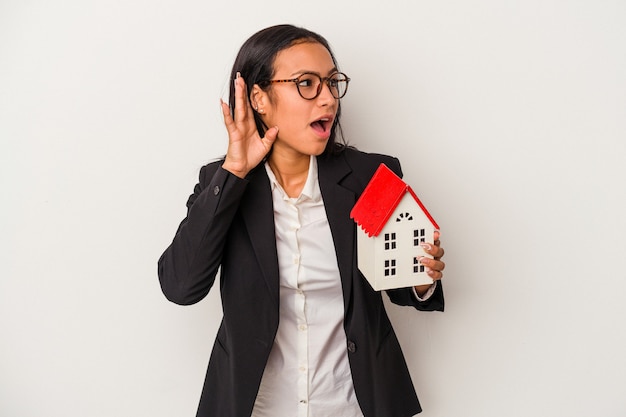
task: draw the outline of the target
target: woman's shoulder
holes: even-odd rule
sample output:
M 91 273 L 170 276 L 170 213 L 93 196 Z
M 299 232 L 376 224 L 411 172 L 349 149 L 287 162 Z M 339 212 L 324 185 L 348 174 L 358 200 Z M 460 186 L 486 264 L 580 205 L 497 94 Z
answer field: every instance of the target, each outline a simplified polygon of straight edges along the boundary
M 371 176 L 382 162 L 398 175 L 402 177 L 402 172 L 399 160 L 396 157 L 384 154 L 367 152 L 359 150 L 353 147 L 344 147 L 338 155 L 341 155 L 352 169 L 354 171 Z

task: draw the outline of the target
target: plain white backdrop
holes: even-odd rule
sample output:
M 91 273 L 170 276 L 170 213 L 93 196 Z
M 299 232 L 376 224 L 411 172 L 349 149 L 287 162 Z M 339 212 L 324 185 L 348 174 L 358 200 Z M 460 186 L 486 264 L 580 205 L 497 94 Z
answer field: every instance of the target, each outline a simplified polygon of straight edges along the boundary
M 241 0 L 237 2 L 118 0 L 0 0 L 0 415 L 4 417 L 81 417 L 194 416 L 221 309 L 217 290 L 197 305 L 182 308 L 164 300 L 157 281 L 156 263 L 185 214 L 185 200 L 192 191 L 200 166 L 225 152 L 227 140 L 218 104 L 226 95 L 230 66 L 241 43 L 256 30 L 277 23 L 294 23 L 319 32 L 330 40 L 342 68 L 353 80 L 343 102 L 345 137 L 360 149 L 400 156 L 406 178 L 441 226 L 445 257 L 446 313 L 420 313 L 389 305 L 390 313 L 405 352 L 426 417 L 626 416 L 626 274 L 624 270 L 626 218 L 626 4 L 621 0 L 335 1 Z

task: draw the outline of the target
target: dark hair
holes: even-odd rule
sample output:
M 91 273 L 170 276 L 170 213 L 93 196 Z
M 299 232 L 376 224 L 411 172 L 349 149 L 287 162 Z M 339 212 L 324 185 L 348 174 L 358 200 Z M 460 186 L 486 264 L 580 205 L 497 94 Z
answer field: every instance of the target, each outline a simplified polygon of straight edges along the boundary
M 246 83 L 248 100 L 250 100 L 251 90 L 255 84 L 264 89 L 270 88 L 268 81 L 274 77 L 274 62 L 278 53 L 300 42 L 315 42 L 320 44 L 328 50 L 334 64 L 338 68 L 337 62 L 328 42 L 325 38 L 318 34 L 309 30 L 291 25 L 284 24 L 266 28 L 252 35 L 241 47 L 233 65 L 229 90 L 229 106 L 234 115 L 235 99 L 233 79 L 234 80 L 238 71 Z M 336 116 L 324 154 L 331 153 L 344 147 L 336 144 L 337 132 L 341 132 L 340 122 L 341 106 L 339 102 Z M 254 117 L 257 129 L 260 135 L 264 135 L 267 128 L 256 111 Z

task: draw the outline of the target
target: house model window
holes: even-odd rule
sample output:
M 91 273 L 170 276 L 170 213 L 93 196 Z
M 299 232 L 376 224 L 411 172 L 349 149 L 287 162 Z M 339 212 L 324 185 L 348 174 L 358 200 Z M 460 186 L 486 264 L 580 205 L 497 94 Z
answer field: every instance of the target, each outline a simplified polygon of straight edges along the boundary
M 426 229 L 417 229 L 415 230 L 414 231 L 414 238 L 413 243 L 414 241 L 414 246 L 419 246 L 420 244 L 425 242 L 425 237 Z
M 413 220 L 413 217 L 408 212 L 406 213 L 400 213 L 396 219 L 396 222 L 399 222 L 403 220 L 403 219 L 412 220 Z
M 385 250 L 391 250 L 396 249 L 397 245 L 396 244 L 396 233 L 387 233 L 384 235 L 385 243 Z
M 385 165 L 381 164 L 351 211 L 351 216 L 357 224 L 357 245 L 358 267 L 375 290 L 398 288 L 432 283 L 432 279 L 426 274 L 425 267 L 418 261 L 421 256 L 432 257 L 424 252 L 419 244 L 434 241 L 434 232 L 440 228 L 412 189 Z
M 390 260 L 385 260 L 385 264 L 384 275 L 387 276 L 395 276 L 396 274 L 396 262 L 395 258 Z

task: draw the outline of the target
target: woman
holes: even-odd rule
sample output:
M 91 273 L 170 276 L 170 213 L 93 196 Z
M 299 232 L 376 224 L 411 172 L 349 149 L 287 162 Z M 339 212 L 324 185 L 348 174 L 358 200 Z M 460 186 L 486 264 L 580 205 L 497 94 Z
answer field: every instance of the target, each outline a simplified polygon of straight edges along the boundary
M 339 71 L 327 41 L 319 35 L 287 24 L 261 30 L 244 43 L 233 66 L 230 106 L 222 103 L 223 117 L 230 140 L 225 158 L 202 167 L 199 181 L 187 203 L 188 211 L 172 242 L 159 260 L 159 279 L 165 296 L 177 304 L 192 304 L 201 300 L 211 288 L 219 267 L 223 318 L 214 344 L 197 416 L 322 416 L 409 417 L 421 411 L 398 341 L 384 309 L 381 293 L 374 291 L 356 267 L 355 224 L 349 217 L 350 210 L 380 163 L 384 163 L 401 176 L 400 163 L 393 157 L 359 152 L 336 142 L 340 113 L 340 99 L 347 90 L 349 78 Z M 412 306 L 419 310 L 443 310 L 441 249 L 436 235 L 434 244 L 423 249 L 435 259 L 423 258 L 435 285 L 387 291 L 393 303 Z

